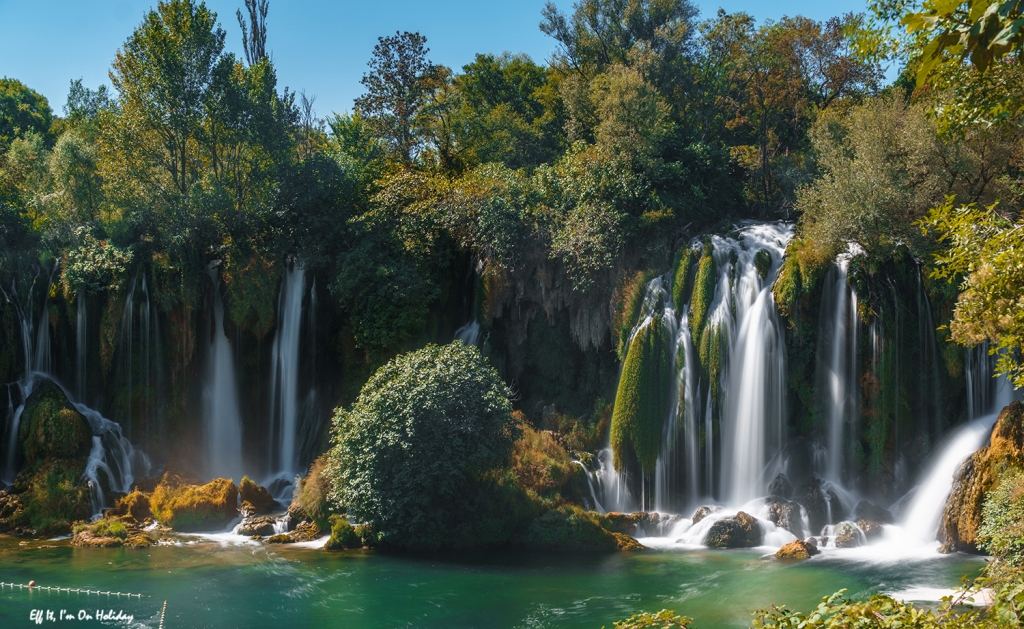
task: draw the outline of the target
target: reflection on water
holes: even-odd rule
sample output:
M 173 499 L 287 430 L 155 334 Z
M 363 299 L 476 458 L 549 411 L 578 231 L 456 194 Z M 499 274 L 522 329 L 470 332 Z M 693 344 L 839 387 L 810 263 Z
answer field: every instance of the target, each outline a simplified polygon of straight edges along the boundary
M 962 575 L 978 573 L 982 562 L 962 555 L 939 556 L 912 562 L 880 564 L 835 551 L 799 564 L 763 559 L 760 551 L 652 551 L 593 556 L 496 552 L 400 557 L 372 551 L 332 553 L 316 550 L 216 543 L 203 540 L 183 546 L 146 549 L 75 549 L 62 542 L 31 542 L 24 547 L 14 538 L 0 538 L 0 581 L 144 594 L 141 600 L 5 589 L 0 592 L 0 627 L 35 627 L 29 620 L 31 609 L 112 609 L 136 616 L 132 623 L 75 622 L 75 626 L 158 627 L 162 601 L 167 600 L 166 629 L 220 627 L 266 628 L 341 626 L 376 628 L 409 626 L 440 629 L 573 628 L 595 629 L 641 610 L 673 609 L 696 619 L 698 628 L 748 627 L 752 609 L 782 602 L 796 608 L 810 608 L 822 597 L 845 587 L 856 598 L 878 592 L 929 591 L 957 586 Z

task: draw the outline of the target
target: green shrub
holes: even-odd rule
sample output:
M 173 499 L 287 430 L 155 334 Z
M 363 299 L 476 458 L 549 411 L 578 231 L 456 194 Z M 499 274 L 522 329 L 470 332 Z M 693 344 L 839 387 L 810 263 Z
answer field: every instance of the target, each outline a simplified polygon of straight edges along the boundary
M 611 441 L 616 469 L 625 469 L 635 460 L 646 474 L 654 471 L 661 440 L 663 423 L 668 409 L 672 378 L 672 369 L 669 344 L 661 318 L 655 317 L 638 331 L 630 345 L 619 381 L 611 423 Z
M 1014 469 L 1005 471 L 1001 476 L 999 484 L 987 494 L 982 509 L 982 523 L 978 533 L 978 546 L 1013 566 L 1024 566 L 1024 472 Z
M 476 348 L 454 343 L 443 346 L 433 345 L 399 356 L 380 368 L 365 385 L 351 409 L 336 409 L 333 425 L 334 446 L 329 457 L 333 503 L 345 505 L 348 513 L 371 524 L 381 545 L 422 548 L 435 548 L 456 543 L 450 533 L 457 524 L 482 517 L 469 509 L 476 482 L 492 469 L 507 465 L 512 446 L 518 434 L 507 389 L 497 372 L 484 360 Z
M 94 537 L 111 537 L 123 540 L 127 538 L 127 530 L 124 524 L 118 521 L 102 519 L 92 524 L 81 524 L 75 526 L 74 531 L 76 534 L 86 530 Z
M 87 517 L 89 513 L 89 501 L 86 487 L 78 483 L 82 472 L 80 465 L 72 461 L 60 460 L 49 460 L 37 471 L 31 477 L 24 497 L 25 505 L 24 515 L 32 527 L 41 532 L 65 532 L 70 529 L 69 523 Z
M 512 463 L 511 468 L 516 477 L 519 486 L 532 491 L 543 499 L 559 501 L 565 500 L 578 501 L 581 497 L 578 485 L 574 482 L 582 470 L 579 465 L 573 463 L 567 451 L 556 441 L 549 431 L 537 431 L 524 422 L 520 424 L 523 435 L 514 443 L 511 459 Z
M 331 491 L 330 479 L 326 473 L 328 468 L 328 455 L 324 454 L 317 458 L 310 467 L 306 477 L 299 480 L 296 485 L 292 502 L 288 511 L 302 519 L 307 519 L 317 524 L 320 529 L 330 529 L 329 519 L 333 514 L 345 512 L 329 501 L 329 495 Z
M 624 359 L 630 342 L 630 336 L 642 310 L 648 283 L 656 276 L 655 271 L 647 270 L 645 271 L 638 271 L 626 279 L 619 288 L 615 297 L 615 301 L 618 305 L 615 320 L 615 328 L 617 332 L 617 352 L 620 359 Z
M 663 610 L 656 613 L 644 612 L 634 615 L 627 619 L 615 622 L 614 629 L 688 629 L 691 625 L 692 619 L 685 617 L 676 615 L 675 612 L 668 610 Z
M 331 530 L 331 534 L 329 539 L 323 547 L 327 550 L 335 550 L 354 549 L 361 548 L 363 544 L 361 537 L 354 529 L 352 525 L 341 515 L 330 515 Z

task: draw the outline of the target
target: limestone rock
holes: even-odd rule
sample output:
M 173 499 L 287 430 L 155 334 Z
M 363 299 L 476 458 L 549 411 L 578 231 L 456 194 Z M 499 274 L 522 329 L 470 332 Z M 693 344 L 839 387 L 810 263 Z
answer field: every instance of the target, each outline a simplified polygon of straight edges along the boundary
M 776 552 L 775 557 L 782 559 L 807 559 L 820 553 L 816 545 L 810 542 L 798 539 L 788 543 L 783 546 Z
M 849 548 L 861 546 L 863 534 L 856 524 L 847 520 L 836 525 L 834 529 L 835 541 L 836 548 Z
M 762 543 L 763 534 L 759 522 L 753 516 L 741 511 L 735 516 L 719 520 L 713 523 L 704 542 L 706 546 L 717 548 L 746 548 L 758 546 Z
M 268 516 L 260 516 L 246 519 L 242 522 L 237 531 L 238 534 L 248 536 L 273 536 L 275 530 L 276 518 Z
M 793 487 L 785 474 L 779 473 L 771 482 L 768 488 L 769 496 L 773 498 L 781 498 L 787 500 L 791 499 L 793 492 Z
M 717 512 L 721 510 L 721 506 L 713 505 L 709 506 L 705 505 L 698 508 L 692 516 L 692 524 L 697 524 L 709 515 Z
M 766 504 L 768 513 L 767 519 L 778 527 L 785 529 L 794 534 L 797 538 L 802 538 L 810 532 L 805 531 L 801 512 L 801 508 L 798 503 L 776 498 L 769 498 Z
M 178 477 L 166 473 L 149 500 L 154 515 L 158 521 L 179 531 L 212 530 L 226 526 L 228 522 L 237 517 L 237 507 L 238 489 L 230 479 L 220 478 L 203 485 L 188 484 Z
M 985 495 L 998 484 L 1001 472 L 1008 467 L 1024 465 L 1024 406 L 1019 401 L 1015 401 L 1002 410 L 992 432 L 989 445 L 977 451 L 963 463 L 955 475 L 952 489 L 944 509 L 938 537 L 945 551 L 977 552 L 976 542 Z
M 239 496 L 242 501 L 249 502 L 255 510 L 255 514 L 264 514 L 269 512 L 279 505 L 264 487 L 258 485 L 246 476 L 243 476 L 239 486 Z

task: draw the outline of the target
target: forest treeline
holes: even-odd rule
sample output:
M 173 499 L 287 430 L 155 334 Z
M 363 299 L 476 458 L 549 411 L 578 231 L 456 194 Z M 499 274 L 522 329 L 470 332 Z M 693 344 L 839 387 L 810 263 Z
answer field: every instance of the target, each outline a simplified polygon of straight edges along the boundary
M 280 87 L 268 49 L 268 2 L 251 0 L 236 14 L 245 39 L 242 59 L 225 51 L 225 31 L 202 1 L 170 0 L 152 9 L 113 57 L 109 89 L 74 82 L 59 115 L 45 98 L 14 77 L 0 80 L 0 281 L 8 298 L 54 268 L 63 298 L 123 290 L 127 279 L 143 268 L 159 307 L 178 323 L 192 320 L 210 262 L 219 260 L 232 325 L 260 340 L 274 328 L 276 283 L 292 259 L 325 281 L 343 319 L 343 335 L 369 365 L 446 335 L 463 319 L 523 321 L 505 331 L 508 346 L 534 317 L 567 318 L 572 340 L 581 351 L 612 346 L 642 269 L 667 269 L 678 243 L 745 218 L 799 220 L 794 250 L 806 277 L 853 241 L 881 260 L 903 246 L 945 278 L 966 282 L 952 330 L 959 341 L 1019 349 L 1023 320 L 1006 313 L 1022 277 L 976 273 L 974 257 L 1008 255 L 996 238 L 1017 238 L 1021 193 L 1020 73 L 1012 10 L 977 47 L 996 51 L 978 56 L 928 10 L 913 15 L 909 3 L 872 3 L 868 12 L 819 22 L 798 16 L 758 23 L 748 14 L 720 12 L 704 21 L 688 0 L 580 0 L 568 14 L 549 3 L 540 16 L 540 29 L 556 42 L 556 52 L 542 63 L 520 54 L 481 54 L 459 70 L 432 63 L 426 36 L 406 31 L 382 37 L 372 52 L 352 111 L 317 117 L 312 99 Z M 189 325 L 180 325 L 173 345 L 175 364 L 184 369 L 195 350 Z M 465 268 L 476 270 L 472 312 L 463 313 Z M 509 354 L 501 365 L 506 380 L 513 381 L 527 359 Z M 15 375 L 17 349 L 0 354 L 0 378 Z M 989 59 L 984 72 L 954 59 Z M 1010 351 L 1004 367 L 1024 379 Z M 900 68 L 900 76 L 886 85 L 887 67 Z

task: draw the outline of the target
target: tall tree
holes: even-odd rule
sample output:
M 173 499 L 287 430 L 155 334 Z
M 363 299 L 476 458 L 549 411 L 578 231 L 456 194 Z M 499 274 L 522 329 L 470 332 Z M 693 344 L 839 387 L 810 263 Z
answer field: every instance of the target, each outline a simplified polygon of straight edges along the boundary
M 411 166 L 423 143 L 423 139 L 417 135 L 415 128 L 417 119 L 427 102 L 436 68 L 427 57 L 426 38 L 418 33 L 398 32 L 393 36 L 380 37 L 369 62 L 370 71 L 360 80 L 367 92 L 355 100 L 356 108 L 363 114 L 379 135 L 387 140 L 401 164 L 406 167 Z
M 240 9 L 236 10 L 236 15 L 242 34 L 243 48 L 247 63 L 251 66 L 267 57 L 266 48 L 266 19 L 269 8 L 269 0 L 244 0 L 248 15 L 248 24 Z

